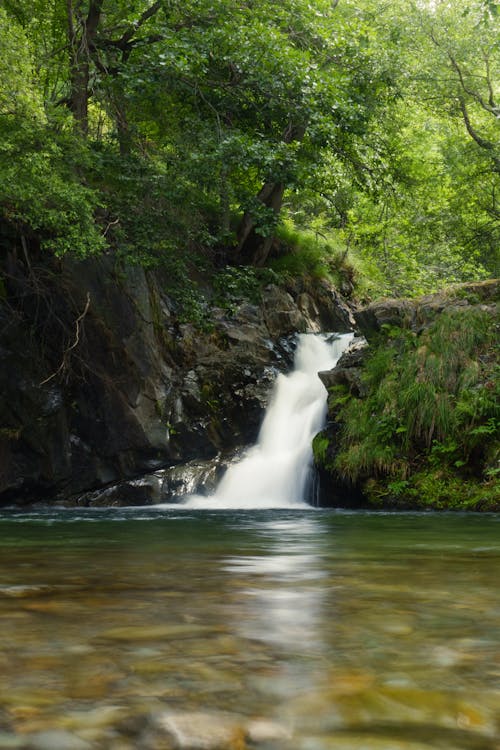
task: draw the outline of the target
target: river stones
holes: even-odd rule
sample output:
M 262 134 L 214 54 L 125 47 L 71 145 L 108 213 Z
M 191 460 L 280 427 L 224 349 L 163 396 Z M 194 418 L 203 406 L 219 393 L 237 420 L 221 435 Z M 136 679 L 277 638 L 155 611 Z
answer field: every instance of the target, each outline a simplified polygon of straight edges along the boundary
M 180 711 L 169 711 L 157 715 L 152 718 L 149 728 L 142 738 L 140 747 L 149 750 L 246 750 L 250 748 L 273 748 L 290 749 L 291 732 L 283 725 L 270 719 L 258 718 L 249 720 L 244 717 L 229 713 L 201 711 L 194 712 Z

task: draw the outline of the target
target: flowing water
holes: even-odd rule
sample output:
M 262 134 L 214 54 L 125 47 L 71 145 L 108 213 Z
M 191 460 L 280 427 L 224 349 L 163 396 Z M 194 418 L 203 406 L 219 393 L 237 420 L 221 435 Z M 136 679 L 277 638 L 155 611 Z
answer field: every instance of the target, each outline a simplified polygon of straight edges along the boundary
M 256 445 L 250 449 L 242 460 L 229 468 L 212 497 L 191 496 L 184 500 L 184 505 L 193 508 L 272 508 L 304 505 L 311 476 L 312 456 L 312 440 L 323 424 L 326 413 L 327 391 L 318 376 L 319 371 L 332 369 L 353 338 L 353 334 L 333 335 L 300 334 L 298 340 L 293 371 L 286 375 L 280 374 L 276 381 Z
M 458 750 L 493 750 L 499 748 L 500 684 L 499 515 L 345 513 L 314 509 L 242 511 L 154 509 L 48 510 L 30 513 L 4 512 L 0 519 L 0 748 L 24 748 L 124 750 L 170 747 L 148 739 L 146 716 L 170 710 L 190 719 L 202 711 L 207 720 L 222 711 L 241 727 L 258 718 L 269 736 L 252 747 L 286 750 Z M 239 734 L 233 750 L 244 747 Z

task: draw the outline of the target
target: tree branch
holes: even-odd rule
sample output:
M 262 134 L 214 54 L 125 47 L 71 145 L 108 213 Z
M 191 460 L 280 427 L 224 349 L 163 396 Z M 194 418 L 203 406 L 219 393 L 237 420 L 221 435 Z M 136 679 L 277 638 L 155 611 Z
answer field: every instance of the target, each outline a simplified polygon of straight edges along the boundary
M 491 104 L 485 101 L 479 92 L 472 90 L 467 86 L 463 72 L 453 55 L 450 52 L 446 52 L 453 68 L 456 72 L 462 89 L 465 93 L 476 101 L 483 109 L 491 114 L 497 115 L 495 104 Z M 491 83 L 489 79 L 489 75 L 487 72 L 487 80 L 491 102 L 493 93 L 491 87 Z
M 81 323 L 85 317 L 90 307 L 90 294 L 87 292 L 86 304 L 82 312 L 75 321 L 75 337 L 73 343 L 66 349 L 65 349 L 61 363 L 57 370 L 39 384 L 41 386 L 46 384 L 56 377 L 68 367 L 68 360 L 70 352 L 78 346 L 80 339 L 81 327 Z
M 150 18 L 157 13 L 161 6 L 161 0 L 156 0 L 156 2 L 142 13 L 138 20 L 133 23 L 125 33 L 124 33 L 119 41 L 122 44 L 126 44 L 131 41 L 137 30 L 139 28 Z
M 496 149 L 495 144 L 481 137 L 474 128 L 471 122 L 465 101 L 463 97 L 459 97 L 459 102 L 465 126 L 469 135 L 481 148 L 486 150 L 491 153 L 494 166 L 494 171 L 500 173 L 500 157 L 494 153 Z

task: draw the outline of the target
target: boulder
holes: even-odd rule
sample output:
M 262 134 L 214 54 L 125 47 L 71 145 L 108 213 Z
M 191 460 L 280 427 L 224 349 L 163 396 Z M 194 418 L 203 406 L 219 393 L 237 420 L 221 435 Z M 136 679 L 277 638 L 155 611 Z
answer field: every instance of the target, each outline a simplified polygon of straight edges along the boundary
M 222 457 L 219 453 L 214 459 L 200 460 L 194 460 L 171 467 L 160 472 L 162 481 L 161 486 L 161 498 L 174 502 L 187 495 L 196 494 L 209 495 L 214 491 L 232 459 L 231 456 Z
M 318 375 L 327 389 L 339 385 L 345 385 L 351 393 L 358 397 L 363 397 L 365 390 L 362 382 L 363 362 L 369 350 L 367 341 L 364 338 L 355 340 L 342 355 L 334 368 L 328 371 L 319 372 Z
M 500 280 L 494 279 L 480 282 L 475 282 L 453 285 L 440 292 L 423 296 L 415 300 L 403 299 L 384 299 L 378 300 L 355 312 L 354 317 L 359 330 L 369 341 L 382 331 L 384 326 L 392 326 L 400 328 L 410 328 L 417 331 L 429 324 L 436 316 L 448 309 L 473 305 L 484 305 L 486 310 L 491 311 L 495 302 L 500 299 Z
M 274 285 L 269 285 L 264 291 L 262 295 L 262 304 L 265 323 L 272 337 L 276 337 L 297 331 L 304 332 L 307 330 L 307 323 L 306 319 L 295 303 L 291 295 L 283 289 Z
M 415 301 L 403 299 L 384 299 L 377 301 L 354 313 L 354 317 L 358 328 L 365 337 L 369 341 L 382 331 L 383 326 L 392 326 L 400 328 L 406 328 L 411 327 L 415 319 L 416 309 Z

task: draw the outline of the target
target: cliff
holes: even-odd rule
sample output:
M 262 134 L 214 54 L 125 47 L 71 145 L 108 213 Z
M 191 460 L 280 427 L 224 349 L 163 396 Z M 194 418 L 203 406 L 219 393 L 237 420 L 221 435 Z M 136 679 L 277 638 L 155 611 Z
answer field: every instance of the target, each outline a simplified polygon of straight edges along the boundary
M 266 283 L 253 302 L 236 293 L 227 307 L 217 306 L 214 299 L 198 304 L 196 321 L 181 315 L 173 281 L 166 271 L 118 265 L 108 256 L 81 261 L 10 251 L 5 254 L 0 281 L 0 503 L 65 502 L 84 504 L 138 504 L 155 502 L 217 480 L 219 462 L 238 447 L 255 441 L 271 383 L 278 372 L 289 368 L 293 355 L 293 334 L 298 330 L 350 330 L 353 322 L 349 308 L 326 282 L 296 282 L 290 289 Z

